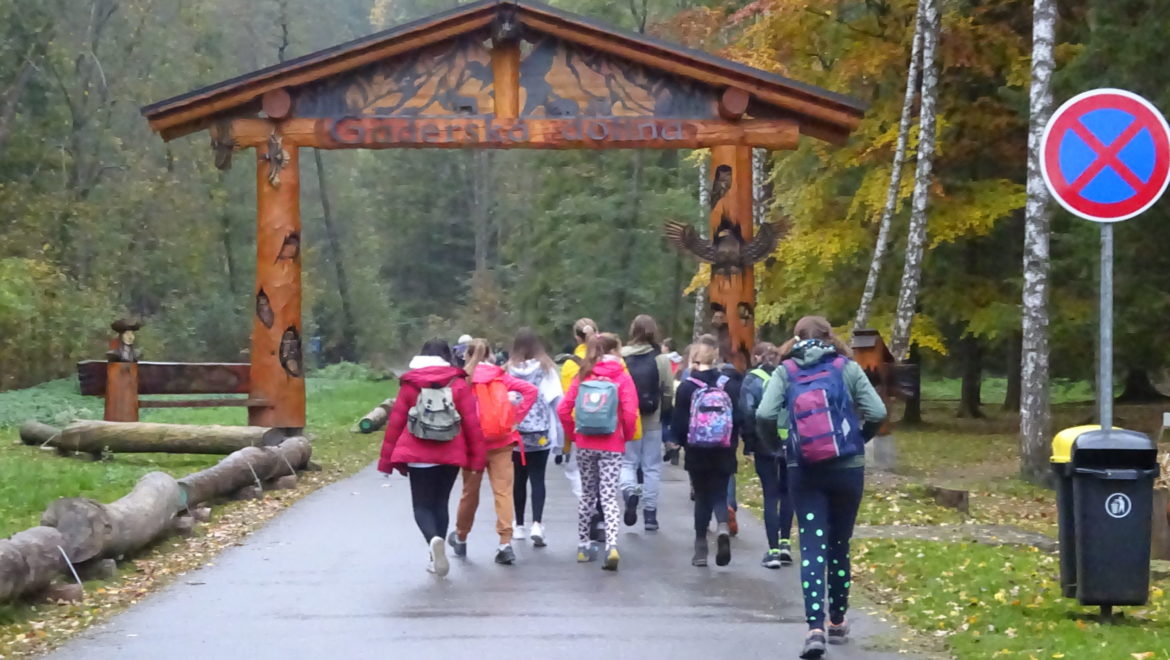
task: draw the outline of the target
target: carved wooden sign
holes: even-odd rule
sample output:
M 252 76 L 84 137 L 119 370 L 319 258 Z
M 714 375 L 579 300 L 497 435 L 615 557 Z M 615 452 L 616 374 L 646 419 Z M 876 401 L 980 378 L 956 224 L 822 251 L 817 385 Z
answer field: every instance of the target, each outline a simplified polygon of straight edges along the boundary
M 441 118 L 345 117 L 347 118 L 314 120 L 312 136 L 300 136 L 295 123 L 286 127 L 285 135 L 304 145 L 330 149 L 357 148 L 525 148 L 548 149 L 583 148 L 691 148 L 732 144 L 773 148 L 791 148 L 799 137 L 796 123 L 780 120 L 748 120 L 735 124 L 714 120 L 698 120 L 610 117 L 579 117 L 563 119 L 500 119 L 492 117 Z

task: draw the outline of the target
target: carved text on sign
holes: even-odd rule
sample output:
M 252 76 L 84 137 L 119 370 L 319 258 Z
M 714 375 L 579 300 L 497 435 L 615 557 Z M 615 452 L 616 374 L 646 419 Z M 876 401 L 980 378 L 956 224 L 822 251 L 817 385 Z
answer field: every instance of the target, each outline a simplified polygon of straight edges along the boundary
M 580 118 L 534 122 L 522 119 L 504 120 L 491 118 L 445 119 L 385 118 L 352 118 L 323 120 L 321 127 L 329 140 L 337 145 L 372 146 L 449 145 L 497 145 L 504 146 L 534 142 L 563 143 L 595 142 L 600 143 L 682 141 L 688 138 L 685 121 L 611 118 Z

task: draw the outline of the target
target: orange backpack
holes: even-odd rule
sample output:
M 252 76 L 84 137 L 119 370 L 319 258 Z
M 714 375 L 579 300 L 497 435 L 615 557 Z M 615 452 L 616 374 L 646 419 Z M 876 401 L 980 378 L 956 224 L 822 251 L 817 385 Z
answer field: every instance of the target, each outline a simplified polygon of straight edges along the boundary
M 502 379 L 498 378 L 487 383 L 478 383 L 474 385 L 474 391 L 477 399 L 480 424 L 487 441 L 496 441 L 505 439 L 511 435 L 515 426 L 515 411 L 510 399 L 508 390 Z

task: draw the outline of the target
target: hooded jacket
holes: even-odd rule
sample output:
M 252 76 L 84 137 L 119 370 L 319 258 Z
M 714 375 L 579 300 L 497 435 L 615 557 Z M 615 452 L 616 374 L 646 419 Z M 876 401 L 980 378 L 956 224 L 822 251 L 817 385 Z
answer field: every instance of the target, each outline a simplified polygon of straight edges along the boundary
M 705 370 L 691 370 L 687 378 L 681 382 L 676 393 L 671 429 L 675 444 L 686 447 L 684 467 L 687 472 L 711 472 L 729 475 L 734 474 L 737 470 L 736 450 L 742 421 L 742 416 L 739 403 L 742 378 L 735 377 L 721 369 L 713 368 Z M 730 448 L 689 447 L 687 441 L 689 433 L 692 401 L 700 386 L 690 381 L 691 377 L 710 386 L 715 386 L 721 377 L 727 377 L 724 389 L 732 401 L 733 428 Z M 733 371 L 734 376 L 738 376 L 738 372 Z
M 514 404 L 515 412 L 514 419 L 517 423 L 524 418 L 535 403 L 538 396 L 538 391 L 536 387 L 529 383 L 513 376 L 497 365 L 481 362 L 476 366 L 471 378 L 472 385 L 486 384 L 496 380 L 501 380 L 509 392 L 519 394 L 520 402 Z M 487 449 L 491 450 L 512 445 L 521 441 L 519 432 L 513 428 L 512 432 L 504 438 L 486 438 Z
M 409 463 L 417 463 L 458 466 L 462 468 L 479 471 L 484 469 L 486 460 L 486 448 L 478 417 L 476 401 L 468 382 L 466 373 L 460 368 L 452 366 L 440 358 L 428 356 L 417 356 L 412 360 L 409 371 L 402 376 L 400 389 L 390 412 L 377 470 L 388 474 L 396 470 L 406 475 Z M 462 419 L 460 433 L 451 441 L 445 442 L 417 439 L 406 428 L 409 410 L 416 404 L 421 388 L 434 384 L 450 386 L 456 409 Z
M 741 436 L 744 443 L 744 454 L 759 452 L 767 456 L 772 456 L 774 451 L 760 445 L 757 438 L 764 437 L 756 430 L 756 410 L 762 398 L 765 385 L 770 380 L 775 368 L 769 365 L 761 364 L 752 368 L 744 378 L 741 388 L 740 405 L 744 422 L 741 429 Z M 760 372 L 767 374 L 767 378 L 761 377 Z
M 649 414 L 640 415 L 641 427 L 643 432 L 656 430 L 661 428 L 661 418 L 664 413 L 669 414 L 672 401 L 672 386 L 673 378 L 669 357 L 659 352 L 655 358 L 655 363 L 658 373 L 659 389 L 661 393 L 661 398 L 658 409 Z M 622 347 L 622 356 L 628 365 L 629 358 L 633 356 L 647 355 L 656 352 L 655 347 L 649 344 L 635 344 Z
M 846 388 L 863 424 L 863 435 L 867 439 L 886 417 L 887 409 L 881 397 L 876 391 L 861 367 L 851 359 L 847 359 L 841 372 Z M 787 370 L 782 366 L 776 369 L 764 390 L 763 397 L 756 411 L 756 432 L 760 434 L 779 432 L 783 438 L 789 435 L 789 413 L 785 405 L 789 378 Z M 799 366 L 806 367 L 837 356 L 837 350 L 832 345 L 816 340 L 806 340 L 797 344 L 790 355 L 785 358 L 794 360 Z M 816 467 L 837 468 L 864 467 L 864 454 L 824 462 Z M 797 466 L 790 442 L 788 443 L 788 459 L 790 467 Z
M 560 424 L 557 415 L 556 407 L 563 395 L 559 374 L 555 369 L 547 369 L 540 359 L 531 359 L 518 364 L 510 364 L 507 368 L 508 373 L 530 384 L 538 380 L 538 399 L 527 415 L 531 416 L 538 406 L 546 407 L 548 427 L 541 430 L 547 434 L 548 445 L 539 449 L 550 449 L 562 447 Z M 526 450 L 531 451 L 533 447 L 526 447 Z
M 573 414 L 580 383 L 579 378 L 574 378 L 557 411 L 563 427 L 565 438 L 574 440 L 580 448 L 603 451 L 624 452 L 626 442 L 635 438 L 639 417 L 638 396 L 632 379 L 619 358 L 604 359 L 595 366 L 588 380 L 593 380 L 599 377 L 612 381 L 617 385 L 619 402 L 618 411 L 618 425 L 614 433 L 607 436 L 589 436 L 576 434 Z

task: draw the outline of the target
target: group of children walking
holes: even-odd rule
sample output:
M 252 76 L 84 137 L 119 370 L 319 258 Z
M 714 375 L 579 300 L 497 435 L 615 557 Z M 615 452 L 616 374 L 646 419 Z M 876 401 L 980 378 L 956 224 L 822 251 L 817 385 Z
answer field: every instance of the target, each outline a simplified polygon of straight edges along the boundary
M 708 566 L 710 521 L 715 518 L 715 564 L 730 563 L 737 447 L 753 457 L 764 495 L 764 521 L 769 548 L 761 564 L 774 569 L 793 562 L 789 541 L 794 514 L 799 529 L 801 578 L 809 631 L 800 658 L 820 658 L 830 643 L 843 643 L 848 637 L 849 545 L 864 483 L 864 446 L 886 418 L 885 404 L 823 317 L 801 318 L 793 337 L 779 347 L 764 342 L 756 346 L 746 375 L 732 366 L 716 335 L 703 335 L 680 355 L 659 342 L 655 320 L 640 314 L 630 326 L 627 345 L 589 319 L 579 319 L 572 328 L 578 344 L 559 369 L 533 330 L 519 330 L 502 365 L 485 339 L 462 338 L 455 352 L 442 340 L 429 340 L 410 364 L 389 418 L 378 470 L 409 476 L 415 520 L 429 547 L 428 570 L 442 577 L 450 570 L 445 546 L 464 558 L 485 470 L 491 487 L 497 519 L 496 563 L 514 564 L 513 539 L 531 538 L 534 546 L 544 548 L 545 471 L 550 458 L 564 462 L 578 500 L 578 562 L 602 561 L 603 570 L 617 571 L 619 518 L 628 526 L 636 525 L 640 507 L 645 530 L 657 531 L 662 462 L 682 449 L 692 488 L 695 540 L 692 565 Z M 463 485 L 454 529 L 449 531 L 449 496 L 459 475 Z M 604 542 L 592 542 L 598 518 L 604 521 Z M 524 525 L 531 494 L 531 527 Z

